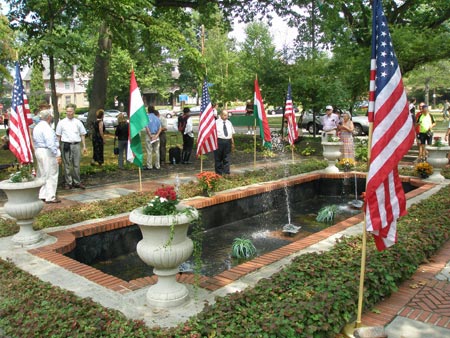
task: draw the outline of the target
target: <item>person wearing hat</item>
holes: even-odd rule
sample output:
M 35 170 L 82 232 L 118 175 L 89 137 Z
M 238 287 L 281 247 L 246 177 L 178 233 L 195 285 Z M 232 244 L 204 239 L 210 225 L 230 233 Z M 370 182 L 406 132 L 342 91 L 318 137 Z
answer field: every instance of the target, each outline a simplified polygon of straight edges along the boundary
M 422 107 L 422 111 L 419 117 L 416 122 L 416 124 L 419 128 L 419 139 L 420 143 L 419 148 L 419 161 L 426 161 L 426 151 L 425 146 L 426 144 L 430 145 L 432 144 L 433 134 L 432 129 L 436 124 L 433 116 L 429 113 L 428 109 L 428 105 L 424 104 Z
M 39 198 L 47 203 L 60 203 L 61 201 L 56 198 L 56 194 L 59 170 L 59 164 L 61 164 L 61 152 L 60 152 L 58 139 L 55 132 L 51 127 L 53 120 L 53 114 L 51 109 L 46 109 L 39 112 L 40 120 L 34 128 L 32 135 L 36 158 L 38 166 L 38 171 L 37 176 L 45 179 L 44 185 L 40 189 L 39 194 Z
M 340 121 L 339 117 L 337 114 L 333 113 L 333 108 L 331 105 L 327 105 L 326 108 L 326 113 L 322 118 L 322 131 L 323 129 L 322 138 L 322 142 L 326 141 L 328 136 L 331 135 L 335 135 L 337 129 L 339 125 L 339 121 Z

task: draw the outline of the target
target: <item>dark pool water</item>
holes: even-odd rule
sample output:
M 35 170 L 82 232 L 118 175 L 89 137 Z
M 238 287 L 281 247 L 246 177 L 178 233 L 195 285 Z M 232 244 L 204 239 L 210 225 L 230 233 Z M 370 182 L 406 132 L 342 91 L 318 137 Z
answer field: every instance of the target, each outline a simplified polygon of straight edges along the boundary
M 207 230 L 204 234 L 202 260 L 202 274 L 208 276 L 214 276 L 240 263 L 231 258 L 231 247 L 233 240 L 237 237 L 251 239 L 257 250 L 257 254 L 261 255 L 279 248 L 290 243 L 293 239 L 281 232 L 284 225 L 288 223 L 287 210 L 275 210 Z M 316 213 L 324 206 L 334 204 L 338 205 L 339 211 L 334 223 L 336 223 L 360 212 L 348 206 L 348 202 L 352 198 L 333 197 L 327 196 L 325 197 L 316 197 L 290 206 L 292 224 L 301 226 L 300 234 L 304 237 L 322 230 L 329 226 L 315 221 Z M 151 275 L 153 274 L 152 268 L 143 263 L 135 252 L 119 256 L 111 259 L 95 262 L 92 266 L 127 281 Z M 180 267 L 180 271 L 192 271 L 192 260 L 188 260 Z

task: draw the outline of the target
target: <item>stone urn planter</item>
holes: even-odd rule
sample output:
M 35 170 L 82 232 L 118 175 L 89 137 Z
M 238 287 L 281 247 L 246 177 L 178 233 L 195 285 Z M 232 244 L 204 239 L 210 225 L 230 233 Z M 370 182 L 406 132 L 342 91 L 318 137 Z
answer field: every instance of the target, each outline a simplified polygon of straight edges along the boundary
M 336 160 L 341 156 L 341 152 L 340 150 L 342 143 L 343 142 L 322 142 L 323 150 L 323 154 L 324 158 L 328 161 L 328 167 L 324 169 L 326 173 L 337 173 L 340 171 L 339 170 L 336 166 Z
M 159 216 L 147 215 L 143 214 L 143 208 L 138 208 L 132 211 L 129 217 L 130 221 L 138 225 L 142 233 L 143 239 L 137 243 L 137 252 L 140 258 L 147 264 L 153 267 L 154 274 L 158 277 L 157 283 L 149 288 L 147 295 L 147 300 L 149 305 L 160 308 L 166 308 L 178 306 L 185 302 L 188 298 L 189 294 L 188 290 L 185 285 L 181 284 L 176 281 L 176 276 L 179 271 L 180 264 L 186 261 L 191 255 L 193 251 L 193 243 L 191 239 L 187 237 L 189 223 L 199 218 L 197 210 L 189 207 L 190 211 L 184 212 L 188 207 L 179 203 L 176 209 L 183 213 L 175 215 Z
M 20 229 L 18 233 L 11 238 L 13 242 L 20 245 L 29 245 L 34 244 L 40 241 L 42 237 L 41 232 L 33 230 L 33 224 L 35 216 L 37 216 L 45 204 L 39 199 L 39 190 L 44 183 L 44 179 L 34 179 L 36 180 L 24 182 L 16 183 L 5 180 L 0 182 L 0 188 L 6 193 L 8 200 L 4 206 L 5 212 L 10 216 L 16 219 Z
M 426 146 L 426 150 L 428 151 L 427 161 L 433 168 L 433 174 L 429 176 L 428 180 L 435 182 L 440 182 L 446 179 L 442 176 L 441 172 L 442 168 L 444 168 L 448 162 L 447 153 L 450 153 L 450 146 L 438 146 L 440 147 L 432 146 Z

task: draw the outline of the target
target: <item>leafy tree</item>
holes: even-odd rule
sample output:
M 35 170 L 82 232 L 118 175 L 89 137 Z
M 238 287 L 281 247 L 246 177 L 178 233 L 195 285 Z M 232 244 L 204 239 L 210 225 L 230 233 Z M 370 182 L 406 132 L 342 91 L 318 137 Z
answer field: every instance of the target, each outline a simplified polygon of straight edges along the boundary
M 4 85 L 5 79 L 10 79 L 11 77 L 8 71 L 7 67 L 14 58 L 14 50 L 13 46 L 14 42 L 14 35 L 12 31 L 9 26 L 9 23 L 7 19 L 4 15 L 0 15 L 0 96 L 3 96 L 5 90 Z
M 32 111 L 39 107 L 39 104 L 46 100 L 45 90 L 45 86 L 43 78 L 43 73 L 41 68 L 34 64 L 31 72 L 30 91 L 29 96 L 28 94 L 29 100 L 30 110 Z
M 55 77 L 57 65 L 60 62 L 69 65 L 78 64 L 78 58 L 77 47 L 82 46 L 83 39 L 76 31 L 77 25 L 75 3 L 62 0 L 51 0 L 47 1 L 39 0 L 26 1 L 22 0 L 6 0 L 10 7 L 9 18 L 13 27 L 21 32 L 19 36 L 22 48 L 20 50 L 21 57 L 24 61 L 28 61 L 31 65 L 36 64 L 42 67 L 43 58 L 48 56 L 49 64 L 51 91 L 51 95 L 55 119 L 56 124 L 59 119 L 58 102 L 57 98 Z
M 267 25 L 261 22 L 255 22 L 248 25 L 245 30 L 246 38 L 241 47 L 239 54 L 239 66 L 241 70 L 241 98 L 249 99 L 253 98 L 254 84 L 255 77 L 258 76 L 258 81 L 265 104 L 271 104 L 282 105 L 284 101 L 289 77 L 286 72 L 287 68 L 281 59 L 281 55 L 276 52 L 274 44 Z
M 424 101 L 428 104 L 436 105 L 435 100 L 431 101 L 430 98 L 430 90 L 433 89 L 433 91 L 439 101 L 449 97 L 447 93 L 449 85 L 450 61 L 446 60 L 442 60 L 434 63 L 425 64 L 410 72 L 404 80 L 406 85 L 410 90 L 410 95 L 416 97 L 420 101 Z

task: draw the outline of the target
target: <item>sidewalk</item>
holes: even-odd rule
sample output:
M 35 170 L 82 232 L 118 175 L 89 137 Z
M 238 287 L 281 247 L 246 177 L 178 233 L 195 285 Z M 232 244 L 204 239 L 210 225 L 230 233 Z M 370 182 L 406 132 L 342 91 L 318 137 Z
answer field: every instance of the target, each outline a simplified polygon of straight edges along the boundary
M 450 337 L 450 240 L 425 264 L 421 265 L 412 278 L 401 285 L 398 290 L 390 297 L 376 305 L 374 309 L 368 309 L 363 315 L 362 322 L 364 326 L 384 326 L 389 338 Z M 46 204 L 43 210 L 50 210 L 56 208 L 61 208 L 81 203 L 87 203 L 122 196 L 139 190 L 139 182 L 132 183 L 108 185 L 103 187 L 88 188 L 84 190 L 73 190 L 69 192 L 62 192 L 59 196 L 62 201 L 61 204 Z M 161 177 L 143 182 L 142 187 L 144 191 L 152 191 L 163 184 L 179 184 L 195 179 L 195 171 L 173 176 Z M 237 173 L 256 169 L 252 164 L 232 167 L 232 172 Z M 280 163 L 257 163 L 256 168 L 266 167 Z M 0 216 L 3 216 L 3 207 L 0 206 Z M 449 184 L 448 180 L 445 184 Z

